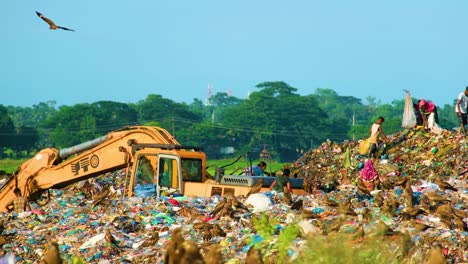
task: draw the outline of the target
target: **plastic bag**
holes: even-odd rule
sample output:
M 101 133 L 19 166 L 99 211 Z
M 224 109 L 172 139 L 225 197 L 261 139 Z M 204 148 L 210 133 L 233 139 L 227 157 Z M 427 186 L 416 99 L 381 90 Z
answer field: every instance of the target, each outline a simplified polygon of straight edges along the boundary
M 413 105 L 409 91 L 406 91 L 406 93 L 404 109 L 402 121 L 402 125 L 400 125 L 404 128 L 412 128 L 417 124 L 416 117 L 414 110 Z
M 361 155 L 367 155 L 369 151 L 371 142 L 369 137 L 368 139 L 363 140 L 360 142 L 358 148 L 360 156 Z
M 344 159 L 343 164 L 345 168 L 347 168 L 351 167 L 351 156 L 350 149 L 351 148 L 347 147 L 344 157 Z
M 428 128 L 431 129 L 431 132 L 439 134 L 444 130 L 436 123 L 435 118 L 435 114 L 433 113 L 431 113 L 428 118 Z

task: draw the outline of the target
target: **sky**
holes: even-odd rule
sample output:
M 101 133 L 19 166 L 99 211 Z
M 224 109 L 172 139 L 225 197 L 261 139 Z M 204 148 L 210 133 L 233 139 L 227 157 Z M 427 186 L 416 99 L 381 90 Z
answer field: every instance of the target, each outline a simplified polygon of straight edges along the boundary
M 256 91 L 255 85 L 265 81 L 283 81 L 298 89 L 299 95 L 313 94 L 316 88 L 331 88 L 340 95 L 353 96 L 364 99 L 370 95 L 385 103 L 404 98 L 403 88 L 410 90 L 413 97 L 430 99 L 439 105 L 451 103 L 468 84 L 468 48 L 467 20 L 468 1 L 400 0 L 389 1 L 361 0 L 325 1 L 303 0 L 286 1 L 270 0 L 238 0 L 234 1 L 202 0 L 195 1 L 125 0 L 84 0 L 76 1 L 49 0 L 45 1 L 0 1 L 0 7 L 5 21 L 0 28 L 0 105 L 31 106 L 54 99 L 59 105 L 69 105 L 107 100 L 128 103 L 145 99 L 148 94 L 159 94 L 174 101 L 191 103 L 195 97 L 204 101 L 208 94 L 208 83 L 212 84 L 212 93 L 231 91 L 233 96 L 245 99 L 249 92 Z M 34 11 L 39 11 L 58 25 L 74 29 L 75 32 L 48 29 L 48 25 L 37 16 Z

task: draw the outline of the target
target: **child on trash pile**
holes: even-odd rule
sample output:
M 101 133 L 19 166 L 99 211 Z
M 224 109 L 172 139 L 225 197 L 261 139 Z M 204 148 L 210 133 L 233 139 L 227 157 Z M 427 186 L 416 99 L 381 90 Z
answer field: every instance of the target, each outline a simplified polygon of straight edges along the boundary
M 290 169 L 285 168 L 283 171 L 282 175 L 276 176 L 278 177 L 274 180 L 269 189 L 272 190 L 274 190 L 278 192 L 282 192 L 284 191 L 284 187 L 287 187 L 290 192 L 292 192 L 292 191 L 289 179 L 290 173 Z
M 383 137 L 384 141 L 388 139 L 384 132 L 382 128 L 382 124 L 383 124 L 385 120 L 384 117 L 380 116 L 376 120 L 373 124 L 370 129 L 370 140 L 369 157 L 372 158 L 377 158 L 377 154 L 379 147 L 382 142 L 380 138 Z

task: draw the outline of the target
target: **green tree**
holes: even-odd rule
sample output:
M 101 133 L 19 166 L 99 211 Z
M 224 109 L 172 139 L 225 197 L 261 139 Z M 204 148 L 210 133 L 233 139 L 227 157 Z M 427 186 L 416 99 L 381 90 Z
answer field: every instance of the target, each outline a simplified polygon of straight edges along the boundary
M 133 106 L 136 110 L 138 114 L 138 121 L 141 123 L 145 123 L 151 121 L 156 121 L 164 128 L 176 136 L 176 131 L 180 131 L 189 128 L 192 124 L 197 123 L 202 121 L 202 116 L 198 113 L 192 112 L 187 104 L 177 103 L 160 95 L 150 94 L 145 100 L 141 100 Z
M 132 108 L 127 104 L 118 102 L 108 101 L 99 101 L 91 104 L 91 108 L 93 109 L 94 117 L 95 121 L 87 120 L 90 122 L 94 122 L 98 130 L 98 132 L 102 132 L 106 133 L 113 130 L 121 128 L 125 126 L 134 125 L 137 123 L 138 115 L 137 111 Z
M 259 90 L 252 93 L 248 99 L 243 101 L 237 105 L 226 108 L 223 116 L 219 121 L 219 125 L 225 127 L 225 135 L 233 139 L 228 142 L 234 145 L 236 149 L 243 152 L 248 151 L 260 151 L 264 145 L 272 146 L 269 149 L 270 153 L 276 154 L 283 160 L 291 160 L 298 157 L 302 151 L 309 150 L 311 141 L 318 142 L 326 138 L 327 134 L 322 132 L 328 127 L 326 121 L 327 114 L 321 108 L 316 106 L 318 103 L 314 96 L 301 96 L 295 93 L 297 89 L 283 82 L 265 82 L 256 86 Z
M 361 100 L 352 96 L 339 96 L 334 90 L 322 88 L 317 88 L 314 94 L 317 99 L 318 104 L 328 115 L 328 122 L 332 130 L 328 132 L 325 129 L 324 133 L 327 133 L 327 138 L 334 141 L 342 141 L 351 137 L 356 133 L 358 127 L 352 125 L 359 124 L 360 120 L 365 120 L 369 119 L 366 107 L 362 104 Z
M 10 148 L 14 146 L 15 142 L 16 131 L 15 130 L 14 124 L 8 113 L 8 111 L 6 107 L 2 105 L 0 105 L 0 146 L 1 148 L 0 157 L 4 157 L 4 151 L 6 148 Z
M 94 118 L 94 112 L 92 107 L 88 104 L 77 104 L 72 106 L 61 106 L 56 114 L 41 125 L 41 128 L 49 132 L 49 139 L 52 145 L 58 148 L 69 147 L 83 142 L 83 141 L 91 139 L 98 136 L 94 125 L 94 127 L 90 124 Z
M 36 150 L 38 141 L 39 141 L 39 134 L 36 128 L 29 127 L 23 126 L 21 126 L 16 128 L 16 133 L 14 142 L 15 142 L 14 148 L 17 155 L 17 156 L 22 157 L 28 156 L 30 152 Z

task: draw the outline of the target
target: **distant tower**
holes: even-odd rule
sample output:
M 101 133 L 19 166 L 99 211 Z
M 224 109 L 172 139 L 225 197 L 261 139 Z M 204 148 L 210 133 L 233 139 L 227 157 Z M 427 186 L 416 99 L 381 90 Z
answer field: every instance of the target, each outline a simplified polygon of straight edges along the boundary
M 205 103 L 206 107 L 207 106 L 211 105 L 211 101 L 210 101 L 212 94 L 212 84 L 210 83 L 208 83 L 208 87 L 207 96 Z
M 232 90 L 228 90 L 227 93 L 228 98 L 229 97 L 233 96 L 233 94 Z

